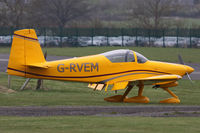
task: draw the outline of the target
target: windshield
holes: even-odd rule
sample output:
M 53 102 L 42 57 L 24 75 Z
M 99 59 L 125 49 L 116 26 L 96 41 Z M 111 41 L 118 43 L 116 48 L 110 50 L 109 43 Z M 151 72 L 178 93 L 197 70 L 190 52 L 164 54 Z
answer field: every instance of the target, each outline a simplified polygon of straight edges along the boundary
M 103 55 L 107 58 L 112 62 L 114 63 L 125 62 L 135 62 L 135 57 L 133 51 L 129 50 L 125 50 L 121 49 L 123 50 L 115 50 L 100 54 Z
M 135 52 L 137 57 L 137 62 L 140 63 L 146 63 L 144 62 L 148 61 L 148 59 L 139 53 Z

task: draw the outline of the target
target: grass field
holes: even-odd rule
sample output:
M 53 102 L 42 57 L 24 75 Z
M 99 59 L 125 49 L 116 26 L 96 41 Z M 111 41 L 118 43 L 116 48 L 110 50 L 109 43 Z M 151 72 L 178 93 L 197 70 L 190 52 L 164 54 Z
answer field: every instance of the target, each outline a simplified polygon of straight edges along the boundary
M 95 92 L 88 88 L 86 83 L 82 83 L 62 82 L 45 80 L 45 88 L 48 88 L 50 90 L 44 90 L 36 91 L 32 89 L 36 86 L 36 80 L 32 80 L 28 88 L 32 88 L 21 92 L 19 90 L 25 80 L 24 78 L 14 77 L 13 75 L 12 80 L 12 89 L 16 90 L 16 93 L 8 94 L 0 94 L 0 106 L 17 106 L 40 105 L 50 106 L 59 105 L 112 105 L 128 105 L 124 103 L 110 103 L 104 102 L 103 98 L 116 94 L 113 92 L 109 92 L 107 93 L 103 91 L 99 92 Z M 153 60 L 157 60 L 173 62 L 177 62 L 177 56 L 180 52 L 183 57 L 185 62 L 192 62 L 199 63 L 200 49 L 192 49 L 170 48 L 156 48 L 134 47 L 85 47 L 71 48 L 66 47 L 64 48 L 48 48 L 48 55 L 69 56 L 82 56 L 100 53 L 111 50 L 123 48 L 127 49 L 128 48 L 139 52 L 143 54 L 148 58 Z M 180 97 L 182 104 L 187 105 L 200 105 L 200 96 L 199 98 L 200 91 L 198 87 L 200 86 L 200 81 L 196 81 L 194 86 L 187 80 L 181 80 L 179 87 L 172 88 L 175 93 Z M 151 104 L 157 104 L 159 101 L 169 97 L 168 93 L 164 92 L 161 88 L 156 90 L 151 88 L 151 86 L 146 86 L 145 88 L 144 95 L 149 97 L 151 100 Z M 0 85 L 7 86 L 7 77 L 6 73 L 0 73 Z M 9 53 L 9 48 L 0 48 L 0 53 Z M 137 90 L 136 88 L 131 92 L 130 96 L 136 95 Z M 125 91 L 123 90 L 118 92 L 121 94 Z M 47 49 L 43 49 L 44 51 Z
M 94 91 L 86 86 L 89 85 L 84 83 L 67 82 L 55 81 L 45 80 L 44 83 L 45 88 L 47 88 L 50 90 L 41 90 L 39 91 L 33 90 L 36 85 L 36 80 L 32 80 L 27 88 L 29 90 L 20 91 L 19 89 L 25 80 L 24 78 L 20 78 L 18 77 L 12 76 L 12 89 L 17 91 L 14 93 L 0 93 L 0 106 L 45 106 L 68 105 L 74 106 L 79 105 L 84 106 L 93 105 L 103 105 L 107 106 L 111 105 L 115 106 L 138 105 L 142 104 L 126 103 L 114 103 L 104 102 L 103 98 L 114 95 L 116 95 L 114 92 Z M 200 81 L 197 80 L 193 86 L 188 80 L 180 80 L 179 87 L 171 88 L 173 92 L 174 92 L 180 97 L 181 101 L 181 105 L 200 105 L 200 91 L 199 87 L 200 85 Z M 149 97 L 151 101 L 150 105 L 162 105 L 158 103 L 161 100 L 171 97 L 169 94 L 161 89 L 156 89 L 150 88 L 153 86 L 145 86 L 144 95 Z M 6 86 L 7 84 L 7 75 L 4 73 L 0 73 L 0 84 Z M 138 89 L 135 87 L 128 96 L 136 96 Z M 126 90 L 122 90 L 117 93 L 122 94 Z
M 200 58 L 199 60 L 200 53 L 200 49 L 191 48 L 164 48 L 146 47 L 77 47 L 79 48 L 71 47 L 65 47 L 63 48 L 51 48 L 43 49 L 45 52 L 47 49 L 49 55 L 63 56 L 76 57 L 90 55 L 97 54 L 111 50 L 120 49 L 130 49 L 139 52 L 151 60 L 165 61 L 170 62 L 178 62 L 178 54 L 181 54 L 185 62 L 192 63 L 200 63 Z M 1 47 L 0 49 L 0 53 L 9 53 L 10 49 L 9 48 Z
M 199 133 L 200 131 L 199 126 L 200 122 L 199 118 L 162 118 L 140 117 L 113 117 L 83 116 L 62 116 L 58 117 L 0 117 L 0 132 L 3 133 L 42 133 L 46 132 L 51 133 L 106 133 L 104 132 L 111 133 L 170 133 Z
M 124 132 L 129 133 L 135 132 L 140 133 L 170 133 L 187 133 L 189 132 L 196 133 L 200 132 L 199 126 L 200 122 L 199 118 L 185 118 L 175 117 L 177 118 L 169 117 L 162 118 L 122 116 L 115 117 L 95 116 L 65 116 L 43 117 L 10 117 L 0 116 L 0 133 L 41 133 L 45 132 L 52 133 L 84 133 L 100 133 L 107 132 L 111 133 L 114 132 L 120 133 Z M 100 92 L 89 89 L 85 83 L 65 82 L 44 80 L 44 87 L 49 90 L 40 90 L 38 91 L 34 90 L 36 84 L 36 80 L 31 80 L 30 84 L 28 85 L 27 90 L 22 91 L 18 90 L 26 79 L 12 76 L 12 89 L 17 92 L 11 93 L 0 93 L 0 106 L 56 106 L 60 105 L 77 106 L 101 105 L 104 106 L 139 106 L 144 104 L 124 103 L 113 103 L 105 102 L 103 98 L 116 94 L 113 92 L 107 92 L 102 91 Z M 177 55 L 180 53 L 183 57 L 185 62 L 200 63 L 199 57 L 200 55 L 200 49 L 163 48 L 155 48 L 133 47 L 86 47 L 82 48 L 48 48 L 48 55 L 69 56 L 82 56 L 101 53 L 109 50 L 125 48 L 131 49 L 140 52 L 148 58 L 154 60 L 177 62 Z M 193 81 L 196 83 L 193 85 L 187 80 L 179 80 L 179 86 L 171 89 L 174 92 L 181 98 L 181 104 L 176 105 L 200 105 L 200 88 L 199 90 L 200 81 Z M 149 97 L 151 101 L 149 105 L 164 105 L 159 103 L 159 101 L 172 96 L 161 89 L 152 89 L 151 86 L 145 86 L 144 95 Z M 6 73 L 0 73 L 0 85 L 7 86 L 7 77 Z M 9 53 L 10 48 L 0 48 L 0 53 Z M 136 88 L 128 95 L 131 96 L 136 95 L 137 90 Z M 125 90 L 117 92 L 121 95 Z

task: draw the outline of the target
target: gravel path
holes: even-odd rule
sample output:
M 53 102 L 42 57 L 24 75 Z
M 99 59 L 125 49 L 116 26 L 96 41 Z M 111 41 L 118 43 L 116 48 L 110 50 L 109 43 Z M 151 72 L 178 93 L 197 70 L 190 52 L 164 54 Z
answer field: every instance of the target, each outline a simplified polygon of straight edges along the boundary
M 61 106 L 49 107 L 39 106 L 19 107 L 0 107 L 0 116 L 136 116 L 157 117 L 200 117 L 200 106 L 171 106 L 165 105 L 167 106 L 151 106 L 148 105 L 144 106 L 78 106 L 74 107 L 70 106 Z

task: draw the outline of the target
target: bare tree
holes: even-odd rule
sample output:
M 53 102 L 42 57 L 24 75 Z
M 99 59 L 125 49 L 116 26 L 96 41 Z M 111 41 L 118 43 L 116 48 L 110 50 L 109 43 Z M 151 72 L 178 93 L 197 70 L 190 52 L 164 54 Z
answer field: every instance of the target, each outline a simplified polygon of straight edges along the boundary
M 31 11 L 33 16 L 31 17 L 35 20 L 33 20 L 34 23 L 46 26 L 56 26 L 61 28 L 65 27 L 67 23 L 73 20 L 80 19 L 84 19 L 91 10 L 91 6 L 88 4 L 86 0 L 33 0 L 32 5 Z
M 174 0 L 134 0 L 133 2 L 133 6 L 132 13 L 134 18 L 138 20 L 139 23 L 138 24 L 143 27 L 146 28 L 153 28 L 155 29 L 164 27 L 164 23 L 162 23 L 163 18 L 164 16 L 168 16 L 172 11 L 175 5 L 176 4 L 172 1 Z
M 20 27 L 24 26 L 25 12 L 26 8 L 26 4 L 27 4 L 25 0 L 2 0 L 0 1 L 1 3 L 1 7 L 0 14 L 1 18 L 4 18 L 1 20 L 4 26 L 8 26 L 17 27 L 22 26 Z

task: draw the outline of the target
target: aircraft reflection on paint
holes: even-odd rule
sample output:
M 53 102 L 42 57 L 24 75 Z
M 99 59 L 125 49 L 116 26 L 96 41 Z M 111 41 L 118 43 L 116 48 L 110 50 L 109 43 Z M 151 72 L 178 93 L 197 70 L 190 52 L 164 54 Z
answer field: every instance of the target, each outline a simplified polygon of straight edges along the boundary
M 95 90 L 103 90 L 107 91 L 109 85 L 113 86 L 111 90 L 114 91 L 126 89 L 125 93 L 122 95 L 117 95 L 103 99 L 110 102 L 121 102 L 144 103 L 149 103 L 149 98 L 142 95 L 143 91 L 144 85 L 153 85 L 154 88 L 162 88 L 174 97 L 167 99 L 160 101 L 162 103 L 180 103 L 179 98 L 171 91 L 167 88 L 177 86 L 178 84 L 177 80 L 181 79 L 184 75 L 188 75 L 194 71 L 194 69 L 190 67 L 185 65 L 180 55 L 179 59 L 182 64 L 165 63 L 165 62 L 150 61 L 142 55 L 134 51 L 130 50 L 116 50 L 96 55 L 89 56 L 69 59 L 64 60 L 50 61 L 46 61 L 43 54 L 38 41 L 37 35 L 33 29 L 24 29 L 24 30 L 15 31 L 14 35 L 7 71 L 9 75 L 15 75 L 24 77 L 29 78 L 44 79 L 59 80 L 68 81 L 87 82 L 89 83 L 88 87 L 92 88 Z M 139 88 L 138 96 L 127 98 L 128 94 L 135 85 Z

